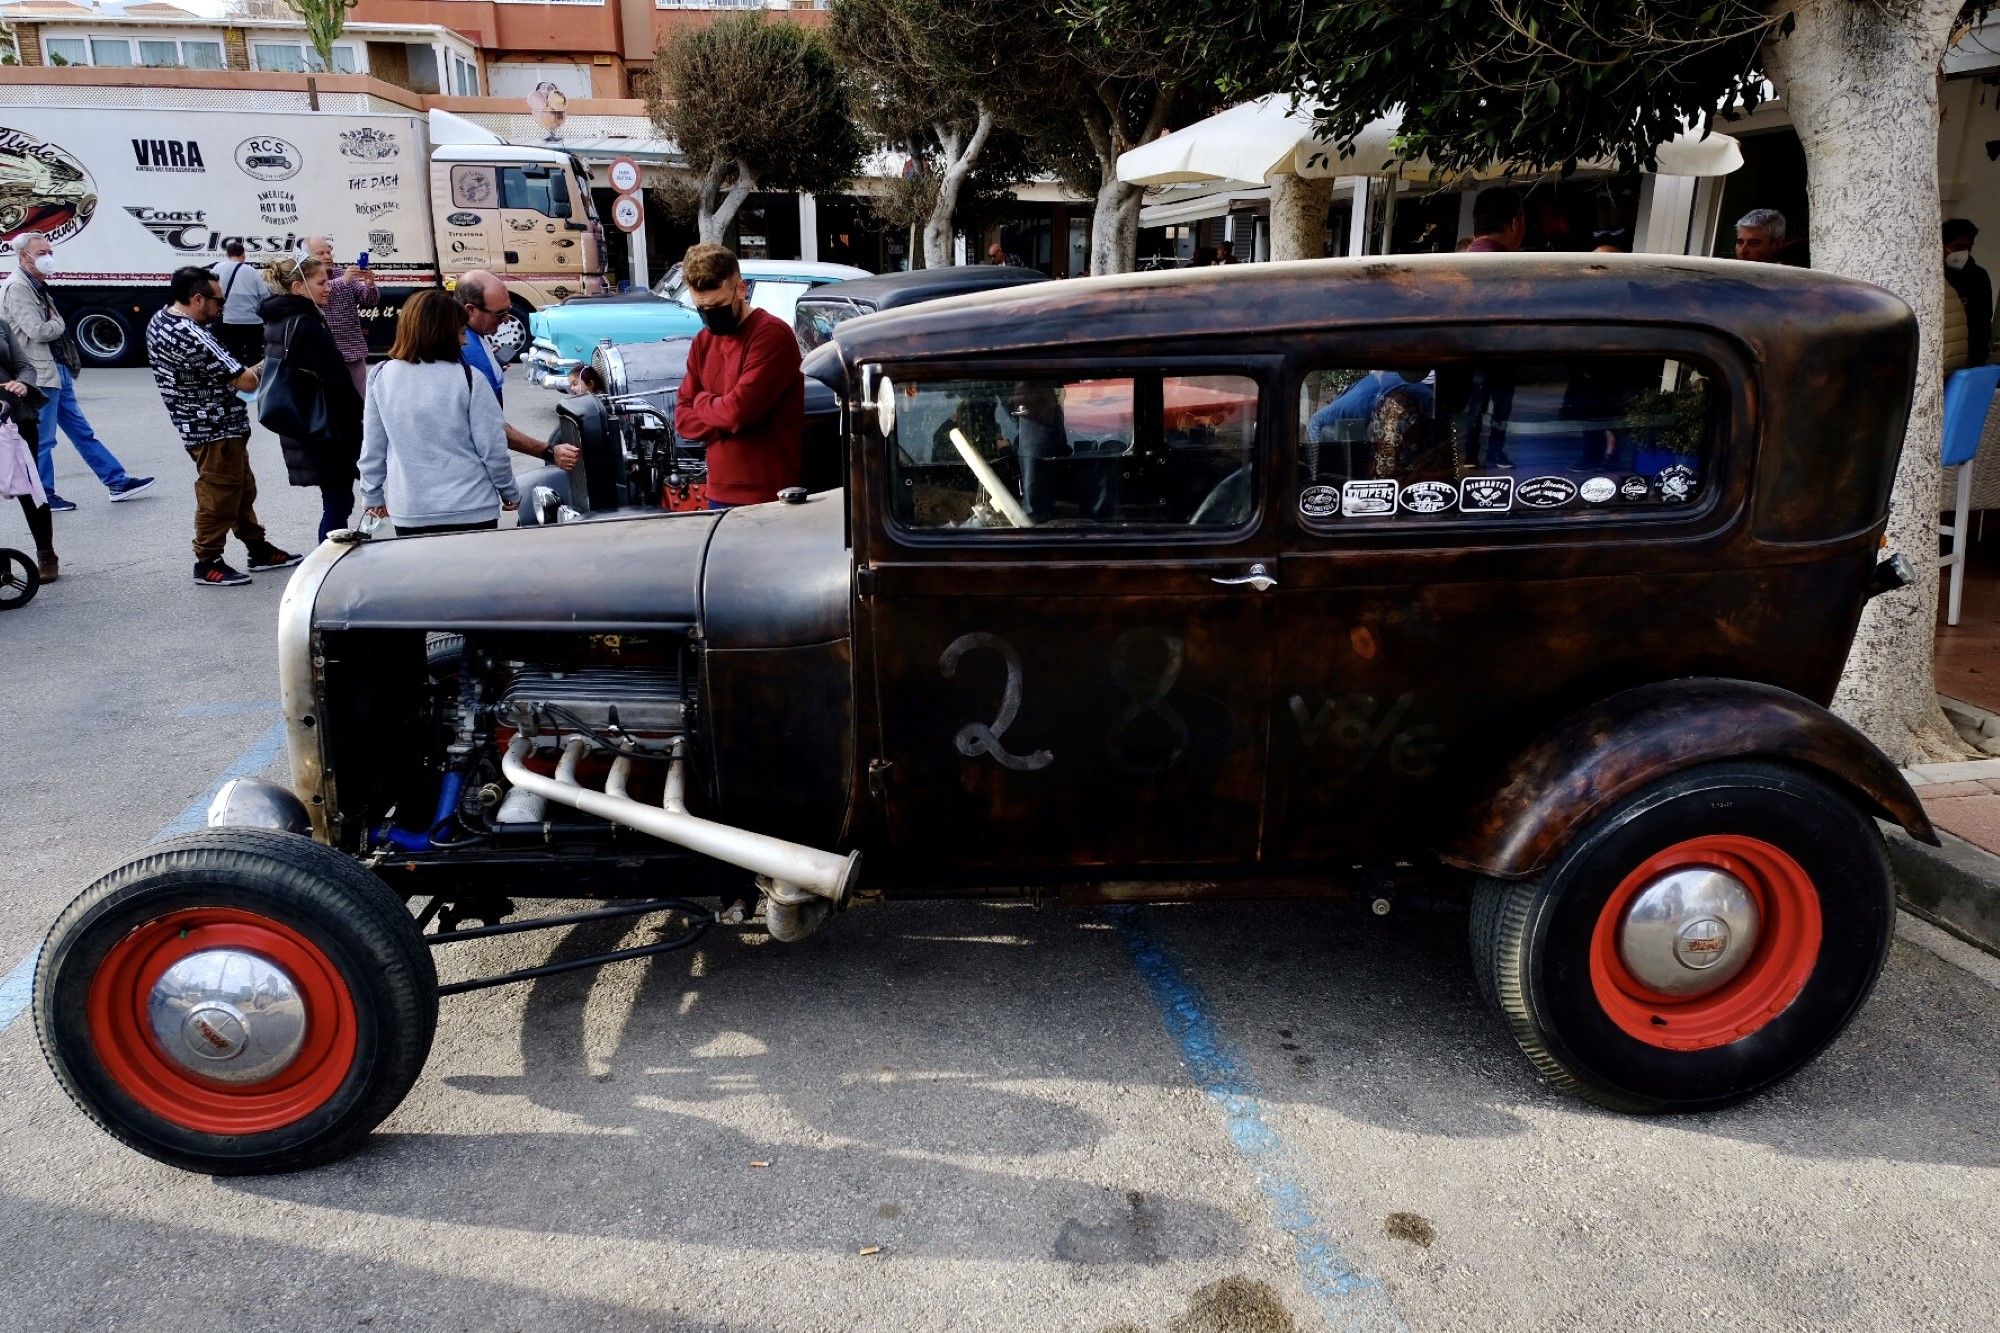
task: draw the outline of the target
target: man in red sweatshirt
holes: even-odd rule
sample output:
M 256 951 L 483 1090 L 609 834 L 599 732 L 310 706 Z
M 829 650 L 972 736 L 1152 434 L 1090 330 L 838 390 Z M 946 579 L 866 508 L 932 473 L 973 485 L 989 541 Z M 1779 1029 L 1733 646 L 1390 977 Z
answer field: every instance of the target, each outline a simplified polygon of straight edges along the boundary
M 751 308 L 735 254 L 721 245 L 699 244 L 687 250 L 681 269 L 704 327 L 694 338 L 678 393 L 675 428 L 681 436 L 706 443 L 708 470 L 706 490 L 710 509 L 720 509 L 775 500 L 780 489 L 798 485 L 802 474 L 804 392 L 800 353 L 792 329 L 771 314 Z

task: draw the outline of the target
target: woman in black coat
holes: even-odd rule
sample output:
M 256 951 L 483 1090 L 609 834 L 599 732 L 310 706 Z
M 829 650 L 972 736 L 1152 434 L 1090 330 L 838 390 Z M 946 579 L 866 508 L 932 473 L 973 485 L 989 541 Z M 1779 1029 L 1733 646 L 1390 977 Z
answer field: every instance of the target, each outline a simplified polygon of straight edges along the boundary
M 353 488 L 362 438 L 362 401 L 322 314 L 328 299 L 330 272 L 320 261 L 308 258 L 280 260 L 269 269 L 268 281 L 275 293 L 260 304 L 259 313 L 264 322 L 266 355 L 264 378 L 267 384 L 283 365 L 302 382 L 314 380 L 326 404 L 329 427 L 324 438 L 309 440 L 280 436 L 290 484 L 321 489 L 324 509 L 318 537 L 347 526 L 354 504 Z

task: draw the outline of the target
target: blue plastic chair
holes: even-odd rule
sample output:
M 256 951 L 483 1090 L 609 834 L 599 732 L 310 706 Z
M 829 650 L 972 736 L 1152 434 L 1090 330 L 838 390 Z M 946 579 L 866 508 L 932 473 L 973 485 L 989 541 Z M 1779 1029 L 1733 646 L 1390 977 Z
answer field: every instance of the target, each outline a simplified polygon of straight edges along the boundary
M 1940 567 L 1951 568 L 1947 624 L 1954 627 L 1959 622 L 1965 566 L 1965 543 L 1968 532 L 1971 469 L 2000 380 L 2000 363 L 1961 370 L 1948 375 L 1944 392 L 1942 465 L 1957 469 L 1955 503 L 1952 523 L 1940 525 L 1940 534 L 1951 539 L 1951 552 L 1940 557 Z

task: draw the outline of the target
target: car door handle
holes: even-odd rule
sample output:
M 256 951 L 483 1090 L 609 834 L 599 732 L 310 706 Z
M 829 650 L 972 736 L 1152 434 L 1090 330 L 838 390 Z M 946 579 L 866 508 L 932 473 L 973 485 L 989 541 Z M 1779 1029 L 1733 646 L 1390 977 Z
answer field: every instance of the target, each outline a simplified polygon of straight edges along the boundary
M 1249 586 L 1261 592 L 1277 586 L 1277 580 L 1270 575 L 1265 565 L 1261 563 L 1252 563 L 1248 574 L 1235 577 L 1212 577 L 1212 583 L 1225 586 Z
M 518 251 L 508 250 L 503 252 L 503 261 L 511 266 L 519 263 Z

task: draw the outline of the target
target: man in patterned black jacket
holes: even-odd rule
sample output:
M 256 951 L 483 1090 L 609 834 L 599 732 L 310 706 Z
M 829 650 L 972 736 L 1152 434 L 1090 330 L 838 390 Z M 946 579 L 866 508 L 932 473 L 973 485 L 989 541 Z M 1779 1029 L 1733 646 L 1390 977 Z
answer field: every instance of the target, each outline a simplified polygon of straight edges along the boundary
M 247 584 L 251 578 L 222 560 L 227 535 L 233 530 L 248 549 L 251 571 L 273 570 L 295 565 L 301 558 L 271 545 L 254 513 L 256 485 L 247 452 L 250 429 L 247 411 L 238 391 L 257 387 L 258 370 L 244 367 L 206 326 L 220 318 L 224 298 L 214 272 L 193 265 L 180 269 L 172 277 L 172 304 L 159 311 L 148 324 L 146 338 L 153 374 L 170 417 L 197 468 L 193 579 L 200 585 L 214 587 Z

